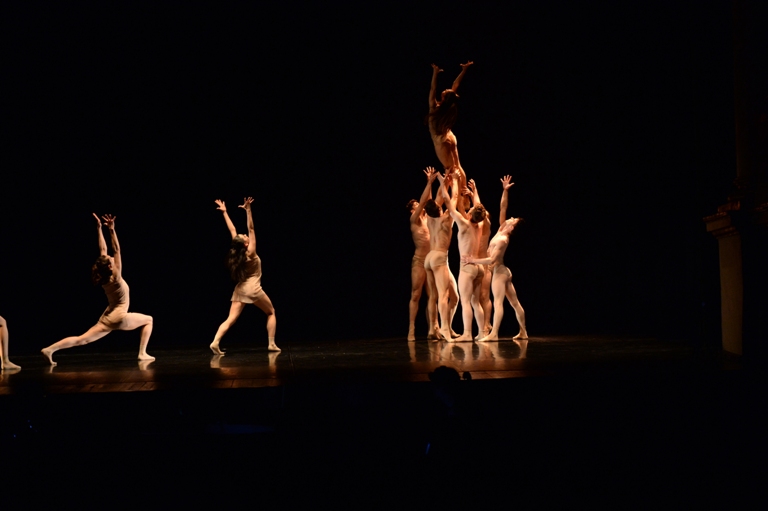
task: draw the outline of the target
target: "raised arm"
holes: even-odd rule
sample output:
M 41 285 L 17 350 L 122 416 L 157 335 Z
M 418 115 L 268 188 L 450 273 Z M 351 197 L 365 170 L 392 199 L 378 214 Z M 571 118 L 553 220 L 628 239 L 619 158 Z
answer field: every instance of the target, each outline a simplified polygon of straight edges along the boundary
M 481 204 L 482 203 L 479 197 L 479 193 L 476 185 L 473 179 L 471 179 L 467 182 L 467 186 L 471 194 L 472 201 L 473 205 Z
M 462 70 L 454 81 L 452 87 L 452 91 L 456 92 L 469 66 L 470 66 L 474 63 L 471 61 L 466 62 L 468 63 L 462 64 L 461 63 Z
M 214 200 L 217 205 L 217 210 L 223 211 L 223 216 L 226 223 L 228 229 L 233 239 L 237 235 L 236 230 L 227 212 L 226 206 L 224 201 L 220 200 Z
M 115 229 L 115 223 L 116 217 L 108 214 L 107 214 L 102 217 L 105 225 L 108 229 L 110 233 L 114 262 L 113 269 L 118 275 L 121 274 L 122 262 L 120 246 Z
M 427 184 L 421 196 L 417 207 L 412 214 L 410 218 L 411 223 L 415 223 L 417 222 L 426 203 L 431 197 L 432 193 L 432 188 L 433 182 L 436 177 L 437 173 L 433 167 L 427 167 L 424 171 L 427 177 Z
M 510 175 L 506 175 L 505 177 L 501 179 L 503 189 L 500 206 L 500 214 L 499 221 L 501 226 L 506 220 L 506 215 L 508 204 L 508 190 L 515 184 L 511 181 L 512 177 Z
M 101 221 L 97 215 L 94 212 L 93 215 L 97 222 L 98 240 L 100 255 L 101 256 L 107 255 L 107 248 L 105 240 L 103 234 L 102 229 L 102 225 Z
M 441 181 L 440 193 L 442 193 L 448 209 L 449 213 L 454 220 L 460 222 L 467 222 L 466 218 L 456 209 L 455 201 L 454 198 L 450 197 L 446 188 L 446 179 L 444 179 L 442 175 L 438 174 L 437 178 Z
M 434 64 L 431 64 L 433 71 L 431 82 L 431 86 L 429 96 L 429 108 L 431 109 L 436 106 L 436 99 L 437 77 L 438 73 L 444 71 Z
M 244 198 L 244 204 L 238 207 L 245 209 L 247 214 L 247 222 L 249 234 L 249 244 L 247 250 L 247 255 L 253 258 L 256 254 L 256 241 L 254 225 L 252 216 L 251 205 L 253 201 L 253 197 Z

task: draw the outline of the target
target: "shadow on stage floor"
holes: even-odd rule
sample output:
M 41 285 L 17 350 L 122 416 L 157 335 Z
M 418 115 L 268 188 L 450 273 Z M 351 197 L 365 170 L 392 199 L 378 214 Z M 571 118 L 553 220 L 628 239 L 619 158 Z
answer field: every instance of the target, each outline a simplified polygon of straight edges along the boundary
M 136 361 L 134 353 L 101 353 L 97 345 L 56 353 L 57 366 L 51 369 L 43 357 L 13 357 L 23 370 L 3 373 L 0 388 L 2 452 L 14 465 L 4 473 L 21 486 L 39 480 L 53 481 L 57 490 L 78 499 L 86 478 L 89 493 L 137 485 L 173 505 L 197 504 L 210 497 L 216 504 L 273 501 L 289 508 L 305 504 L 306 498 L 373 509 L 408 503 L 428 506 L 445 504 L 602 502 L 619 507 L 735 500 L 749 494 L 749 460 L 764 454 L 761 430 L 763 407 L 756 375 L 714 353 L 704 353 L 686 343 L 652 339 L 574 336 L 532 338 L 528 343 L 504 339 L 496 343 L 405 342 L 401 339 L 283 344 L 281 354 L 268 353 L 265 347 L 233 346 L 224 357 L 213 357 L 206 348 L 150 349 L 157 360 L 147 364 Z M 467 379 L 441 384 L 430 383 L 429 374 L 441 365 L 454 368 Z M 23 493 L 44 500 L 46 492 Z

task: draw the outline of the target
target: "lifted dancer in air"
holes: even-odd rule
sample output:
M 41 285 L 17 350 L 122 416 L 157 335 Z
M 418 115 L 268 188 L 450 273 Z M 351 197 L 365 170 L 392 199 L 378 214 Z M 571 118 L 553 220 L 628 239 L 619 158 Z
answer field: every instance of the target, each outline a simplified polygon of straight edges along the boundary
M 232 239 L 227 261 L 227 265 L 233 280 L 237 283 L 231 299 L 231 306 L 228 318 L 220 325 L 210 346 L 214 354 L 223 356 L 224 352 L 219 347 L 220 340 L 237 320 L 246 305 L 252 303 L 264 312 L 267 316 L 268 351 L 282 351 L 275 344 L 276 319 L 275 310 L 270 299 L 263 290 L 260 282 L 262 271 L 260 258 L 256 253 L 256 240 L 251 208 L 252 197 L 244 198 L 244 204 L 238 207 L 245 209 L 247 215 L 248 235 L 238 234 L 228 214 L 224 201 L 216 200 L 217 209 L 223 212 L 223 216 Z
M 470 61 L 461 65 L 462 69 L 450 88 L 443 91 L 438 101 L 436 93 L 437 87 L 437 75 L 444 70 L 432 63 L 433 71 L 429 96 L 429 111 L 426 120 L 437 156 L 445 169 L 446 175 L 455 174 L 453 177 L 460 194 L 458 198 L 457 209 L 463 213 L 466 209 L 466 200 L 461 193 L 466 186 L 466 175 L 460 164 L 457 147 L 457 139 L 451 130 L 457 118 L 457 101 L 458 97 L 457 90 L 468 68 L 474 62 Z
M 5 319 L 0 316 L 0 360 L 1 364 L 0 369 L 4 370 L 21 369 L 21 367 L 13 363 L 9 359 L 9 337 L 7 323 Z
M 462 262 L 490 265 L 494 264 L 492 287 L 494 299 L 494 313 L 493 326 L 490 334 L 479 340 L 480 342 L 489 341 L 498 341 L 498 334 L 504 312 L 503 313 L 504 298 L 507 298 L 515 311 L 520 330 L 514 339 L 519 340 L 528 339 L 525 321 L 525 313 L 517 297 L 516 291 L 512 283 L 512 273 L 504 264 L 504 255 L 509 243 L 509 237 L 517 226 L 523 219 L 512 217 L 502 222 L 496 234 L 490 242 L 488 258 L 462 257 Z M 501 201 L 501 207 L 502 215 L 506 213 L 508 198 L 508 190 L 513 184 L 509 175 L 501 180 L 504 188 Z
M 128 330 L 141 329 L 139 354 L 138 359 L 142 361 L 150 361 L 155 359 L 146 353 L 147 346 L 153 327 L 153 317 L 143 314 L 128 312 L 129 306 L 129 288 L 122 276 L 122 255 L 115 229 L 115 217 L 107 214 L 102 217 L 105 225 L 110 232 L 113 256 L 108 256 L 106 243 L 103 236 L 101 219 L 94 213 L 93 215 L 97 222 L 98 240 L 100 255 L 92 267 L 92 281 L 94 285 L 101 285 L 108 299 L 109 304 L 96 325 L 92 326 L 85 334 L 65 338 L 41 350 L 53 366 L 58 364 L 53 361 L 52 354 L 59 350 L 87 344 L 97 340 L 105 336 L 113 330 Z
M 483 311 L 478 300 L 482 283 L 484 271 L 479 270 L 477 265 L 463 262 L 462 258 L 458 281 L 459 292 L 462 308 L 462 315 L 464 330 L 462 335 L 453 341 L 458 342 L 472 342 L 472 328 L 473 310 L 477 321 L 479 334 L 481 334 L 485 323 Z M 444 187 L 441 188 L 449 213 L 458 226 L 458 238 L 459 252 L 462 257 L 476 255 L 481 231 L 481 224 L 485 218 L 485 208 L 480 204 L 475 204 L 468 215 L 457 210 Z M 438 179 L 443 183 L 443 177 L 438 174 Z
M 433 279 L 428 279 L 424 264 L 426 256 L 430 250 L 430 240 L 429 229 L 427 225 L 427 217 L 424 207 L 427 200 L 431 198 L 431 183 L 434 178 L 434 169 L 429 167 L 424 171 L 428 178 L 428 185 L 425 189 L 419 201 L 411 199 L 407 206 L 410 212 L 410 228 L 415 248 L 411 266 L 411 298 L 409 304 L 409 327 L 407 341 L 415 341 L 415 322 L 418 311 L 419 302 L 422 295 L 422 290 L 426 285 L 427 291 L 427 317 L 429 328 L 428 338 L 434 338 L 439 328 L 437 320 L 437 290 Z

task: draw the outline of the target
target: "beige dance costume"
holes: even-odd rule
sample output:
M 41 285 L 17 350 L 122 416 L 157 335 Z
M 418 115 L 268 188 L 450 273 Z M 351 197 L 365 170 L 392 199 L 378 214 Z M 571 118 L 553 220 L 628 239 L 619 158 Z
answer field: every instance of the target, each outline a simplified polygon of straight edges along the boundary
M 260 281 L 262 273 L 260 257 L 254 254 L 254 258 L 246 258 L 245 269 L 247 277 L 244 281 L 238 283 L 234 290 L 231 300 L 244 303 L 254 303 L 257 298 L 263 293 L 262 287 Z
M 129 285 L 120 277 L 116 281 L 108 283 L 102 286 L 107 296 L 109 305 L 98 321 L 113 330 L 119 330 L 124 324 L 124 320 L 128 314 L 129 302 Z

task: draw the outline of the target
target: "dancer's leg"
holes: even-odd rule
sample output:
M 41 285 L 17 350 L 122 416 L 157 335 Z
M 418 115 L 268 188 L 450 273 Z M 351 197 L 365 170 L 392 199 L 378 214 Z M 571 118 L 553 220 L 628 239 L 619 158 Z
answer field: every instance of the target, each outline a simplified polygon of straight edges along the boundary
M 451 311 L 450 318 L 450 322 L 449 327 L 453 338 L 460 336 L 452 330 L 453 319 L 458 308 L 459 302 L 459 297 L 458 288 L 456 280 L 449 267 L 446 266 L 448 275 L 450 279 L 451 284 L 449 299 L 449 306 Z
M 275 342 L 276 320 L 275 310 L 269 297 L 263 291 L 253 303 L 267 315 L 267 325 L 266 325 L 268 336 L 268 351 L 281 351 L 281 349 L 276 346 Z
M 407 340 L 411 341 L 415 340 L 415 322 L 418 311 L 419 302 L 421 298 L 424 285 L 426 278 L 426 271 L 423 266 L 417 265 L 413 265 L 411 269 L 411 280 L 412 282 L 411 297 L 409 304 L 409 327 Z
M 473 317 L 471 303 L 473 288 L 473 277 L 465 271 L 460 271 L 458 280 L 460 299 L 462 307 L 463 334 L 452 341 L 459 342 L 467 342 L 472 341 L 472 323 Z
M 101 323 L 97 323 L 85 333 L 79 336 L 73 336 L 65 338 L 41 350 L 41 351 L 48 359 L 51 365 L 55 366 L 57 363 L 53 361 L 52 357 L 53 353 L 59 350 L 87 344 L 95 341 L 107 335 L 112 329 Z
M 428 307 L 430 329 L 428 335 L 428 339 L 440 339 L 440 329 L 438 321 L 438 307 L 439 295 L 433 271 L 429 268 L 426 272 L 426 280 L 430 303 Z M 429 307 L 431 307 L 431 313 Z
M 451 285 L 450 271 L 446 265 L 442 265 L 436 268 L 432 268 L 438 293 L 438 309 L 440 317 L 440 335 L 447 340 L 452 339 L 450 326 L 451 316 L 451 311 L 449 303 L 449 297 Z
M 498 341 L 498 334 L 504 313 L 503 309 L 506 290 L 506 285 L 509 278 L 505 273 L 494 273 L 492 283 L 492 288 L 494 300 L 493 309 L 494 307 L 493 325 L 490 333 L 478 341 Z
M 153 320 L 152 316 L 138 313 L 128 313 L 122 324 L 121 330 L 133 330 L 137 328 L 141 328 L 140 346 L 138 358 L 139 360 L 150 361 L 156 358 L 147 354 L 146 348 L 153 329 Z
M 221 339 L 229 329 L 237 320 L 245 306 L 245 303 L 236 301 L 232 301 L 228 318 L 220 325 L 216 333 L 213 341 L 209 346 L 215 355 L 224 355 L 223 351 L 219 349 L 219 344 Z
M 6 320 L 0 316 L 0 355 L 1 369 L 20 369 L 21 367 L 13 363 L 9 359 L 9 334 Z
M 487 335 L 491 329 L 490 321 L 492 312 L 491 289 L 491 284 L 493 275 L 490 267 L 487 267 L 485 271 L 480 294 L 480 303 L 483 309 L 484 318 L 483 335 Z
M 473 280 L 473 286 L 471 300 L 471 304 L 474 311 L 475 318 L 478 328 L 478 339 L 485 336 L 483 329 L 486 323 L 484 315 L 484 311 L 481 305 L 480 299 L 483 283 L 483 276 L 479 276 Z M 470 334 L 471 332 L 471 326 L 470 328 Z
M 525 313 L 517 297 L 516 291 L 510 279 L 509 279 L 505 287 L 506 296 L 515 311 L 517 320 L 520 327 L 519 333 L 513 338 L 516 339 L 523 340 L 528 338 L 525 321 Z

